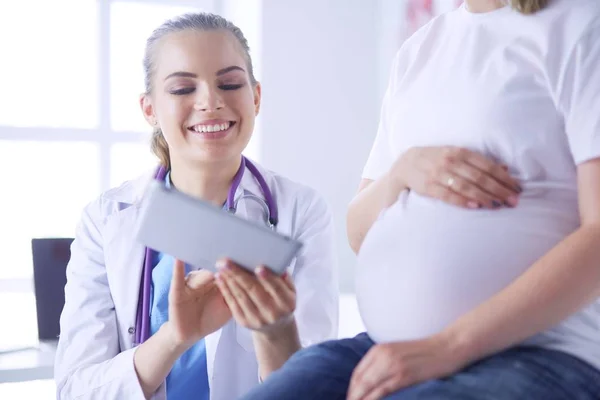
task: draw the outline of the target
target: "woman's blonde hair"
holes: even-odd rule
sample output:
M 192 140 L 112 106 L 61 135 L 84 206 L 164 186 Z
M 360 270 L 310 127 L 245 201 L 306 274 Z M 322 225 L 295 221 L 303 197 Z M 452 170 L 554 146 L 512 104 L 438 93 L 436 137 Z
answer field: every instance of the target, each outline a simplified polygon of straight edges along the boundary
M 188 30 L 204 31 L 217 30 L 226 30 L 232 33 L 238 41 L 243 51 L 246 61 L 248 72 L 252 86 L 257 84 L 254 74 L 250 52 L 248 43 L 241 30 L 231 22 L 224 18 L 218 15 L 209 13 L 188 13 L 167 21 L 157 28 L 147 40 L 145 53 L 143 63 L 145 75 L 145 84 L 146 94 L 152 93 L 152 80 L 155 68 L 155 62 L 154 58 L 158 41 L 167 34 Z M 157 127 L 153 131 L 151 139 L 151 150 L 158 157 L 161 164 L 167 168 L 170 168 L 170 158 L 168 145 L 161 130 Z
M 548 5 L 549 0 L 510 0 L 511 6 L 518 11 L 524 14 L 532 14 L 541 10 Z

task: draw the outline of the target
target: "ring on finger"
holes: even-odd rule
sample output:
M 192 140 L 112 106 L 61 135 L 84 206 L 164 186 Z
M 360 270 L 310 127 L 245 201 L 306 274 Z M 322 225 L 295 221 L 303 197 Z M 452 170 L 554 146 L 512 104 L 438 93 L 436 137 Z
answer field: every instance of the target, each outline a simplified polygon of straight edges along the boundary
M 453 183 L 454 185 L 455 180 L 454 178 L 450 176 L 447 180 L 446 185 L 447 183 L 448 188 L 452 188 Z

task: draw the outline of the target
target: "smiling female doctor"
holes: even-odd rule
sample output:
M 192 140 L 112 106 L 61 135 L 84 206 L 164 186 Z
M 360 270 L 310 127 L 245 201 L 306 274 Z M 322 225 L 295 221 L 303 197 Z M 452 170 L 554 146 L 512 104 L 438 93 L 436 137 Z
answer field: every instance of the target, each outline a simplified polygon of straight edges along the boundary
M 252 134 L 260 104 L 261 88 L 254 78 L 247 42 L 239 29 L 221 17 L 210 14 L 188 14 L 164 23 L 148 39 L 144 63 L 146 92 L 140 99 L 144 116 L 154 128 L 152 148 L 161 161 L 162 172 L 153 176 L 182 192 L 219 205 L 227 204 L 241 217 L 265 223 L 264 204 L 278 231 L 302 241 L 304 246 L 283 278 L 260 269 L 253 275 L 226 263 L 217 277 L 205 271 L 186 273 L 184 265 L 168 255 L 156 254 L 135 241 L 134 232 L 143 195 L 153 175 L 132 181 L 105 193 L 85 208 L 72 248 L 72 256 L 67 269 L 66 300 L 60 323 L 61 332 L 56 359 L 55 372 L 58 399 L 207 399 L 230 400 L 238 397 L 279 367 L 300 347 L 337 336 L 338 291 L 331 216 L 325 201 L 312 190 L 255 165 L 241 155 Z

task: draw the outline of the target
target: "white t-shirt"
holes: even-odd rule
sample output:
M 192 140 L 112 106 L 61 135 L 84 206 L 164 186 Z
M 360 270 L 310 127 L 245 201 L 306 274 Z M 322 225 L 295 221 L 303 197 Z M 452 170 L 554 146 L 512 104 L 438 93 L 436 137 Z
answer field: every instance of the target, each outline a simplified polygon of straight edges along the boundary
M 512 175 L 518 178 L 524 189 L 517 207 L 494 210 L 466 210 L 410 192 L 404 192 L 397 203 L 382 213 L 367 235 L 360 251 L 357 278 L 357 292 L 360 312 L 369 333 L 377 342 L 417 339 L 436 333 L 504 288 L 580 225 L 577 201 L 576 165 L 600 156 L 600 0 L 551 0 L 548 8 L 531 16 L 522 15 L 509 7 L 482 14 L 471 13 L 463 7 L 436 18 L 406 41 L 395 58 L 388 89 L 384 99 L 379 130 L 363 174 L 363 178 L 376 179 L 388 170 L 399 155 L 411 147 L 451 145 L 469 148 L 508 165 Z M 582 310 L 552 329 L 530 339 L 527 343 L 565 351 L 584 359 L 600 369 L 600 302 Z

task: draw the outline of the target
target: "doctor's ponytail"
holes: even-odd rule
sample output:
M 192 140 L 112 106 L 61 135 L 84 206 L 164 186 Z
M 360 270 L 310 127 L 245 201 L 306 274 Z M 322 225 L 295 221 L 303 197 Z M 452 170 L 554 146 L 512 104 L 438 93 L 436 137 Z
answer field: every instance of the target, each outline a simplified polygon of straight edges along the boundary
M 233 34 L 237 40 L 245 57 L 248 74 L 252 85 L 256 85 L 257 81 L 254 75 L 252 61 L 248 43 L 241 30 L 231 22 L 224 18 L 218 15 L 209 13 L 187 13 L 169 20 L 165 22 L 155 30 L 147 40 L 143 62 L 144 72 L 145 93 L 148 95 L 152 92 L 152 85 L 155 69 L 155 60 L 157 49 L 157 43 L 165 36 L 169 34 L 188 30 L 203 31 L 226 30 Z M 162 165 L 168 168 L 170 167 L 169 149 L 166 141 L 160 129 L 156 127 L 152 134 L 151 143 L 151 148 L 153 152 L 159 159 Z
M 155 128 L 152 133 L 151 142 L 151 149 L 154 154 L 159 158 L 160 164 L 164 166 L 168 169 L 170 168 L 170 158 L 168 145 L 164 137 L 160 128 Z

